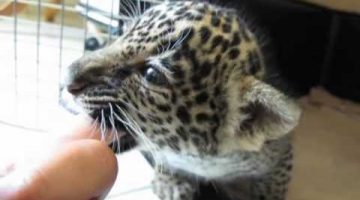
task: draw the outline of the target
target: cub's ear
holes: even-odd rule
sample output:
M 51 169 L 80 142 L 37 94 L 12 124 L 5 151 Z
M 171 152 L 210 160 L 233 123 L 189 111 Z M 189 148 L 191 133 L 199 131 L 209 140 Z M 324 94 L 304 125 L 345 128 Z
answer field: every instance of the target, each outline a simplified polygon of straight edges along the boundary
M 231 89 L 229 103 L 230 111 L 228 115 L 230 123 L 228 128 L 230 134 L 238 138 L 238 144 L 245 150 L 259 150 L 265 141 L 276 139 L 287 134 L 297 125 L 301 112 L 301 110 L 296 101 L 288 97 L 273 87 L 263 82 L 252 77 L 246 77 L 241 80 L 236 87 L 230 85 Z

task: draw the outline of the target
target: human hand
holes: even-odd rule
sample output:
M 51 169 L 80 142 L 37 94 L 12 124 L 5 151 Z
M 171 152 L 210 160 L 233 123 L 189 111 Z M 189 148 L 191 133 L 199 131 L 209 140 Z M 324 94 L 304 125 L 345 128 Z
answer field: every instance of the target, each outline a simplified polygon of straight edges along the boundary
M 115 156 L 106 143 L 99 140 L 99 135 L 94 133 L 91 127 L 82 127 L 71 134 L 46 144 L 42 141 L 42 145 L 38 147 L 37 151 L 29 151 L 29 155 L 21 162 L 14 162 L 8 165 L 7 173 L 2 178 L 0 175 L 0 200 L 80 200 L 101 199 L 108 193 L 116 179 L 117 171 L 117 161 Z M 35 152 L 41 152 L 40 154 Z

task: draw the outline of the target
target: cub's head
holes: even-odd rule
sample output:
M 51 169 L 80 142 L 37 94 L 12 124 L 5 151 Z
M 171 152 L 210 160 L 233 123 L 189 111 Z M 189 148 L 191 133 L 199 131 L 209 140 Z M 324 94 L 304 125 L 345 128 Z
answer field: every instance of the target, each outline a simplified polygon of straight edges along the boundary
M 293 102 L 277 90 L 261 81 L 266 72 L 262 58 L 261 50 L 255 37 L 235 11 L 203 3 L 180 1 L 163 3 L 148 10 L 134 21 L 134 22 L 124 34 L 109 46 L 84 56 L 73 63 L 67 70 L 64 85 L 68 92 L 72 94 L 79 105 L 91 116 L 99 121 L 102 127 L 124 131 L 134 136 L 141 146 L 197 154 L 218 153 L 241 149 L 246 150 L 258 150 L 267 139 L 275 139 L 288 133 L 295 125 L 300 111 Z

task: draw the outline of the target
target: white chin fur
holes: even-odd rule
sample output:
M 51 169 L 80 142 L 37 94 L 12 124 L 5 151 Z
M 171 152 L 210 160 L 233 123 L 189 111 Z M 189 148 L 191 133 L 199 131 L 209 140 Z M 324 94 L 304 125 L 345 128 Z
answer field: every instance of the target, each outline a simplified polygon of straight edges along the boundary
M 84 112 L 84 111 L 76 102 L 74 96 L 69 93 L 66 89 L 63 89 L 61 92 L 60 99 L 62 106 L 69 111 L 76 114 Z

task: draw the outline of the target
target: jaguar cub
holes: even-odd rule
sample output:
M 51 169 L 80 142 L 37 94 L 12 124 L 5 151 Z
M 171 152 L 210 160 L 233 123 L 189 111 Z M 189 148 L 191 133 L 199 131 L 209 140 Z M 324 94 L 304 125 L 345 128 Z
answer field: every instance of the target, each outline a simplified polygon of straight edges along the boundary
M 162 3 L 149 9 L 134 19 L 133 24 L 115 41 L 111 45 L 82 57 L 69 66 L 64 81 L 64 86 L 86 113 L 99 121 L 102 129 L 112 129 L 131 137 L 136 141 L 137 147 L 153 158 L 156 172 L 152 188 L 161 200 L 193 200 L 196 193 L 198 182 L 211 182 L 231 200 L 284 200 L 290 176 L 292 153 L 289 133 L 296 125 L 301 112 L 295 101 L 264 81 L 269 72 L 264 57 L 265 52 L 256 36 L 236 10 L 222 7 L 205 2 L 173 1 Z

